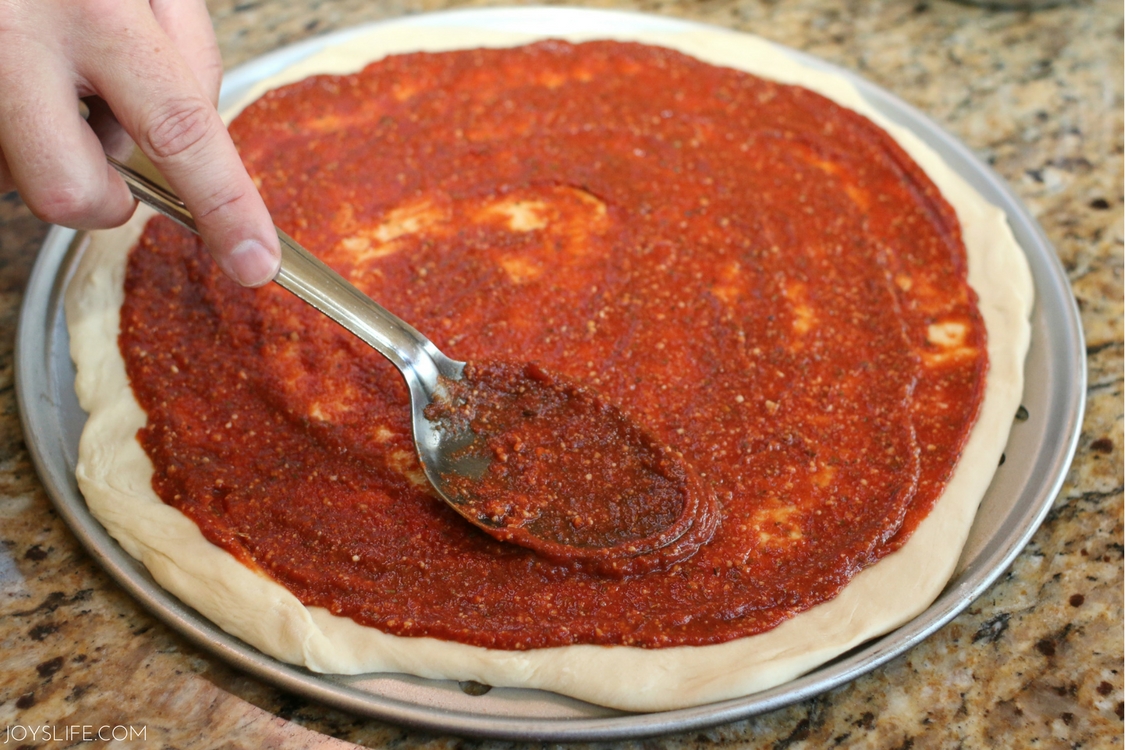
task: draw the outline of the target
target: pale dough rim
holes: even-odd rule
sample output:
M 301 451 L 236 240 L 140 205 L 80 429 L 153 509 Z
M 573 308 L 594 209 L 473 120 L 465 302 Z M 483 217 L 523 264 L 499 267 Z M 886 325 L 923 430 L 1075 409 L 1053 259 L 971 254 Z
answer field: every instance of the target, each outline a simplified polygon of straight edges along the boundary
M 767 633 L 712 646 L 651 649 L 581 645 L 525 651 L 502 651 L 431 639 L 396 637 L 301 603 L 284 588 L 207 541 L 190 519 L 161 501 L 151 487 L 153 467 L 134 436 L 147 419 L 131 393 L 117 343 L 126 256 L 150 214 L 142 210 L 122 229 L 94 233 L 67 291 L 65 305 L 80 404 L 90 415 L 80 440 L 77 479 L 92 513 L 129 554 L 143 562 L 158 583 L 228 632 L 276 659 L 328 673 L 402 672 L 435 679 L 473 680 L 490 685 L 543 689 L 623 710 L 651 711 L 681 708 L 747 695 L 786 682 L 866 640 L 904 624 L 931 604 L 953 573 L 979 503 L 998 465 L 1023 388 L 1023 364 L 1029 342 L 1033 289 L 1029 267 L 1000 210 L 988 203 L 914 134 L 892 124 L 867 105 L 847 79 L 797 62 L 781 49 L 755 36 L 717 30 L 566 35 L 572 41 L 602 38 L 639 41 L 674 48 L 705 61 L 808 87 L 870 118 L 890 133 L 928 174 L 958 214 L 969 255 L 969 274 L 987 330 L 990 370 L 980 417 L 942 498 L 902 548 L 856 576 L 836 598 L 800 614 Z M 470 28 L 405 28 L 388 24 L 307 59 L 258 85 L 250 96 L 312 74 L 353 72 L 367 62 L 396 52 L 513 46 L 546 37 Z

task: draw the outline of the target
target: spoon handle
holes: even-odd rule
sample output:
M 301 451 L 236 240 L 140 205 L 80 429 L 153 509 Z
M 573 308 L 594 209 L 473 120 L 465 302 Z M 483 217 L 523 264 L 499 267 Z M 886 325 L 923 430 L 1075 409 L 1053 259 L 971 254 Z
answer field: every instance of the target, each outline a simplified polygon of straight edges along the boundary
M 282 230 L 277 229 L 282 252 L 280 268 L 275 280 L 281 286 L 322 312 L 353 333 L 385 356 L 402 371 L 407 380 L 417 378 L 427 394 L 427 402 L 435 387 L 439 376 L 446 373 L 440 371 L 438 360 L 447 360 L 434 345 L 414 328 L 374 301 L 305 249 Z
M 428 401 L 437 386 L 439 375 L 455 379 L 460 377 L 461 364 L 447 358 L 430 341 L 411 326 L 372 300 L 324 263 L 310 253 L 283 231 L 275 227 L 282 251 L 280 268 L 275 280 L 278 284 L 331 318 L 384 355 L 402 372 L 412 391 L 419 386 Z M 107 160 L 121 175 L 137 199 L 197 234 L 198 229 L 191 213 L 174 193 L 153 181 L 137 170 L 108 155 Z

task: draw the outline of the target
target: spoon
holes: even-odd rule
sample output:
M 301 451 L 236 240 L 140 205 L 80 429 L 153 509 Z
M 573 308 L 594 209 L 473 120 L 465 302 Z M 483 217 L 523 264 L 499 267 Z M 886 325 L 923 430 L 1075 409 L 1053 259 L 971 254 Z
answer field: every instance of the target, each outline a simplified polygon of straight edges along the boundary
M 437 495 L 466 520 L 498 539 L 527 547 L 553 560 L 617 575 L 660 567 L 685 559 L 710 538 L 718 522 L 715 501 L 683 457 L 633 429 L 621 412 L 598 401 L 589 392 L 543 375 L 539 369 L 472 367 L 468 372 L 484 374 L 463 383 L 467 363 L 449 358 L 418 331 L 368 297 L 278 228 L 281 251 L 280 269 L 274 281 L 344 327 L 391 361 L 403 375 L 409 390 L 415 446 L 425 474 Z M 667 505 L 669 493 L 681 506 L 665 512 L 666 522 L 634 531 L 620 525 L 634 525 L 645 515 L 644 498 L 632 498 L 632 513 L 613 512 L 591 528 L 589 508 L 602 500 L 588 493 L 583 499 L 585 519 L 561 506 L 545 510 L 540 503 L 530 512 L 528 492 L 500 494 L 511 512 L 497 513 L 496 482 L 487 497 L 476 491 L 501 449 L 480 439 L 481 421 L 467 417 L 481 412 L 485 424 L 503 420 L 508 434 L 526 427 L 529 399 L 553 403 L 555 418 L 567 419 L 577 409 L 594 414 L 582 431 L 607 434 L 599 445 L 611 466 L 617 466 L 625 449 L 633 452 L 623 460 L 661 483 Z M 195 220 L 182 201 L 170 190 L 146 176 L 159 174 L 136 149 L 127 164 L 107 155 L 107 160 L 123 177 L 135 198 L 197 234 Z M 488 373 L 499 373 L 506 382 L 497 390 Z M 574 490 L 568 488 L 556 502 L 564 506 Z M 628 445 L 612 445 L 618 435 L 626 435 Z M 572 455 L 566 468 L 556 470 L 558 476 L 571 473 Z M 558 452 L 539 450 L 547 462 Z M 584 525 L 585 533 L 573 534 L 574 527 Z

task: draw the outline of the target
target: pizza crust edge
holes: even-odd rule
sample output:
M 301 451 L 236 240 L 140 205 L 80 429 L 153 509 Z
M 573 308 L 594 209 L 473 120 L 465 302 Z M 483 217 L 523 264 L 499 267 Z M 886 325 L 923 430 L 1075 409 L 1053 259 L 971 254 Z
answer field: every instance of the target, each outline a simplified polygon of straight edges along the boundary
M 126 257 L 151 213 L 142 209 L 122 228 L 93 234 L 67 290 L 65 305 L 80 404 L 90 414 L 79 445 L 78 484 L 93 514 L 130 555 L 142 561 L 158 583 L 226 631 L 276 659 L 326 673 L 402 672 L 435 679 L 473 680 L 490 685 L 544 689 L 601 705 L 632 711 L 672 710 L 750 694 L 791 680 L 866 640 L 896 628 L 926 609 L 952 576 L 978 506 L 997 467 L 1023 390 L 1023 363 L 1029 343 L 1033 288 L 1029 269 L 1001 211 L 985 201 L 916 136 L 892 124 L 871 109 L 844 77 L 796 62 L 782 50 L 752 36 L 715 29 L 672 34 L 608 35 L 614 38 L 671 47 L 711 63 L 810 88 L 868 117 L 889 132 L 927 173 L 959 216 L 969 261 L 969 274 L 987 330 L 990 367 L 980 415 L 943 497 L 902 548 L 857 575 L 836 598 L 804 612 L 765 633 L 717 645 L 660 649 L 582 645 L 522 651 L 494 650 L 434 639 L 397 637 L 301 603 L 283 587 L 206 540 L 191 520 L 159 499 L 151 487 L 153 467 L 135 437 L 147 419 L 132 394 L 117 344 Z M 250 95 L 320 72 L 352 72 L 370 61 L 397 52 L 524 44 L 536 37 L 471 29 L 405 29 L 386 25 L 306 60 L 262 83 Z M 608 37 L 589 34 L 569 41 Z

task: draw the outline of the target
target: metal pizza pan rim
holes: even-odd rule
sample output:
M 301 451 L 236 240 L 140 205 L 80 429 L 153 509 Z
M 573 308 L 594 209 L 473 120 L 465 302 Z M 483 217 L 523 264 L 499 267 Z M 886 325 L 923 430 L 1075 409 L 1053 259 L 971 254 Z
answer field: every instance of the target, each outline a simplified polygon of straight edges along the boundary
M 157 585 L 140 563 L 125 553 L 89 513 L 74 480 L 78 436 L 84 418 L 73 392 L 73 372 L 62 309 L 63 295 L 84 241 L 84 234 L 58 227 L 51 228 L 31 274 L 22 305 L 15 348 L 17 400 L 29 452 L 52 502 L 88 552 L 124 589 L 163 622 L 202 649 L 274 686 L 349 712 L 429 731 L 514 740 L 558 741 L 626 739 L 699 729 L 773 710 L 844 684 L 909 650 L 958 615 L 1005 571 L 1038 528 L 1063 484 L 1080 436 L 1086 386 L 1085 349 L 1079 314 L 1064 270 L 1043 230 L 1008 186 L 963 144 L 917 110 L 881 88 L 852 73 L 798 51 L 785 50 L 801 62 L 843 75 L 880 113 L 917 134 L 980 193 L 1004 210 L 1031 267 L 1036 290 L 1024 401 L 1029 417 L 1013 426 L 1005 461 L 984 499 L 957 572 L 935 603 L 912 621 L 849 652 L 795 680 L 758 694 L 693 708 L 646 714 L 624 714 L 534 690 L 496 689 L 477 697 L 467 696 L 455 684 L 400 675 L 384 675 L 362 679 L 317 674 L 274 660 L 224 632 Z M 229 71 L 224 82 L 223 101 L 234 102 L 256 82 L 326 46 L 360 34 L 374 25 L 435 26 L 450 25 L 509 30 L 589 28 L 686 31 L 716 27 L 650 15 L 615 11 L 531 7 L 439 12 L 354 27 L 285 47 Z

